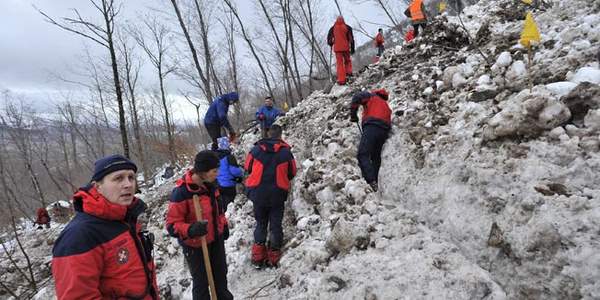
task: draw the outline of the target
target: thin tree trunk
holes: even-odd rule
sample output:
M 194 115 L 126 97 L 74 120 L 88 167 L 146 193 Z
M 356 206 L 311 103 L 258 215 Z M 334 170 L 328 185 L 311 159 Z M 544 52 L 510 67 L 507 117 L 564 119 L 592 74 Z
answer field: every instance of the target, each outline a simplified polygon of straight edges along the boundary
M 266 85 L 268 91 L 271 98 L 274 99 L 274 96 L 272 88 L 264 66 L 249 36 L 246 31 L 242 21 L 237 11 L 233 5 L 230 0 L 223 0 L 224 2 L 229 8 L 237 20 L 244 39 L 248 45 L 250 49 L 252 54 L 256 61 L 258 65 L 264 80 L 264 84 Z
M 183 32 L 191 52 L 195 67 L 204 86 L 205 87 L 203 91 L 210 104 L 213 98 L 213 95 L 210 89 L 209 79 L 205 76 L 201 66 L 200 65 L 198 57 L 197 52 L 188 31 L 178 6 L 175 0 L 171 0 L 174 9 L 176 14 L 181 28 Z
M 108 48 L 110 53 L 112 71 L 118 107 L 119 119 L 119 125 L 123 149 L 125 157 L 130 158 L 129 147 L 127 132 L 125 113 L 122 95 L 122 91 L 119 77 L 118 66 L 113 40 L 114 20 L 115 15 L 114 11 L 113 2 L 108 5 L 107 0 L 102 1 L 104 12 L 104 18 L 106 27 Z

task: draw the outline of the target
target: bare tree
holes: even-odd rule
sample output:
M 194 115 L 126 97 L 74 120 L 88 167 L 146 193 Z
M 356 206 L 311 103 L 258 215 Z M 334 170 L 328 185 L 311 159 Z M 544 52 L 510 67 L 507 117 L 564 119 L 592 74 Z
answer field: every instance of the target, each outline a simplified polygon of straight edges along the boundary
M 157 22 L 156 18 L 150 16 L 146 16 L 143 21 L 147 30 L 150 35 L 149 39 L 139 30 L 132 28 L 130 31 L 137 42 L 147 55 L 151 63 L 156 69 L 157 74 L 159 81 L 160 97 L 163 108 L 166 129 L 168 140 L 168 152 L 170 161 L 173 165 L 177 159 L 177 154 L 175 149 L 174 132 L 169 108 L 167 104 L 167 100 L 165 88 L 165 77 L 176 69 L 174 66 L 166 66 L 165 61 L 168 48 L 166 39 L 169 37 L 169 29 L 164 25 Z M 150 40 L 153 42 L 148 42 Z
M 223 3 L 225 3 L 235 18 L 238 22 L 239 29 L 241 32 L 243 38 L 246 42 L 251 52 L 257 63 L 263 77 L 264 82 L 263 83 L 266 87 L 270 97 L 274 99 L 273 89 L 271 87 L 270 81 L 265 67 L 262 62 L 253 43 L 251 38 L 247 32 L 241 19 L 238 13 L 237 9 L 230 0 L 223 0 Z
M 24 108 L 22 102 L 19 108 L 15 103 L 8 101 L 7 100 L 5 110 L 6 116 L 0 116 L 1 125 L 8 128 L 8 133 L 19 154 L 35 190 L 37 194 L 38 200 L 44 208 L 46 205 L 46 200 L 37 176 L 33 168 L 32 129 L 29 124 L 31 124 L 31 120 L 26 120 L 24 114 Z
M 143 146 L 144 142 L 144 138 L 141 132 L 136 91 L 140 71 L 142 62 L 134 56 L 134 51 L 133 47 L 129 46 L 125 40 L 121 38 L 121 45 L 120 50 L 122 58 L 124 62 L 123 66 L 125 75 L 125 81 L 127 88 L 126 97 L 128 101 L 131 113 L 131 121 L 133 129 L 135 143 L 137 152 L 143 171 L 143 180 L 146 185 L 148 185 L 148 178 L 151 176 L 146 157 L 145 151 Z
M 314 17 L 313 12 L 314 6 L 314 1 L 308 0 L 304 0 L 300 2 L 300 10 L 302 13 L 302 19 L 295 17 L 294 16 L 293 20 L 299 30 L 302 34 L 305 39 L 310 42 L 311 46 L 311 50 L 316 54 L 319 59 L 324 70 L 326 70 L 328 74 L 328 78 L 330 78 L 334 75 L 331 71 L 331 66 L 327 59 L 322 47 L 321 48 L 321 43 L 317 42 L 322 39 L 317 39 L 316 34 L 316 26 Z M 311 80 L 313 78 L 312 73 L 312 67 L 309 75 Z M 305 9 L 304 4 L 307 4 Z
M 116 97 L 118 105 L 119 125 L 123 150 L 126 157 L 129 157 L 129 149 L 125 113 L 122 96 L 122 91 L 120 83 L 116 53 L 114 42 L 115 24 L 115 19 L 120 12 L 121 6 L 115 6 L 115 0 L 89 0 L 92 5 L 100 12 L 103 18 L 104 24 L 100 25 L 94 23 L 83 18 L 77 9 L 73 9 L 75 16 L 74 18 L 63 18 L 63 22 L 58 22 L 39 9 L 38 10 L 45 18 L 48 22 L 62 29 L 84 37 L 104 47 L 109 51 Z
M 202 85 L 197 85 L 199 86 L 209 102 L 212 102 L 213 96 L 212 92 L 210 88 L 210 75 L 205 75 L 205 72 L 201 66 L 199 60 L 196 48 L 193 42 L 188 30 L 182 14 L 176 0 L 171 0 L 172 5 L 186 40 L 191 53 L 194 64 L 200 78 Z M 210 72 L 207 69 L 206 72 Z
M 397 22 L 398 18 L 394 13 L 393 9 L 390 8 L 396 6 L 398 1 L 394 0 L 392 5 L 389 2 L 389 0 L 351 0 L 351 2 L 358 3 L 358 4 L 363 3 L 373 3 L 377 6 L 382 9 L 390 21 L 393 25 L 394 28 L 400 28 L 400 22 Z M 406 5 L 405 6 L 409 4 L 411 0 L 400 0 L 399 2 L 400 2 Z

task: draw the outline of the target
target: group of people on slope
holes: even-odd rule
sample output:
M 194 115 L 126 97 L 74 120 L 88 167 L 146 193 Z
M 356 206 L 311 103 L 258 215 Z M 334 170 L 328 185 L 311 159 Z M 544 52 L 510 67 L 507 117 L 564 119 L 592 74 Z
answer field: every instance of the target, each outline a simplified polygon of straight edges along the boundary
M 268 131 L 268 137 L 260 139 L 246 156 L 243 171 L 232 154 L 228 137 L 217 138 L 217 150 L 202 150 L 196 155 L 192 166 L 177 182 L 170 196 L 165 225 L 167 232 L 178 239 L 192 277 L 194 299 L 209 299 L 209 282 L 200 241 L 205 238 L 217 297 L 221 299 L 234 299 L 227 286 L 227 266 L 224 240 L 228 239 L 230 232 L 225 212 L 236 195 L 235 184 L 243 181 L 244 171 L 248 174 L 245 183 L 247 196 L 252 201 L 256 223 L 250 258 L 252 265 L 258 268 L 268 266 L 277 267 L 282 254 L 284 206 L 297 169 L 291 148 L 282 138 L 282 126 L 271 124 Z M 57 239 L 53 251 L 52 271 L 55 280 L 57 297 L 61 299 L 106 298 L 159 299 L 156 279 L 156 267 L 153 261 L 153 235 L 141 228 L 137 217 L 148 208 L 143 201 L 135 197 L 137 165 L 121 155 L 112 155 L 100 159 L 94 163 L 94 173 L 88 184 L 77 191 L 72 200 L 76 214 Z M 382 89 L 354 94 L 350 108 L 351 122 L 358 122 L 357 110 L 362 105 L 362 134 L 357 156 L 362 175 L 375 192 L 378 188 L 377 179 L 381 162 L 381 151 L 391 129 L 391 111 L 387 103 L 388 93 Z M 201 208 L 201 213 L 196 214 L 194 200 Z
M 231 152 L 230 142 L 235 141 L 237 134 L 227 117 L 229 106 L 239 101 L 239 94 L 233 92 L 216 97 L 207 112 L 204 123 L 212 142 L 211 150 L 200 151 L 194 158 L 193 166 L 178 180 L 169 198 L 169 205 L 166 217 L 166 229 L 170 235 L 177 238 L 181 246 L 192 277 L 193 299 L 210 299 L 209 282 L 201 246 L 202 239 L 206 240 L 217 299 L 234 299 L 228 288 L 225 243 L 230 234 L 226 215 L 227 205 L 236 198 L 236 184 L 244 181 L 244 170 L 248 175 L 245 182 L 247 196 L 253 203 L 256 224 L 250 260 L 255 267 L 278 266 L 283 245 L 283 231 L 282 224 L 285 203 L 291 186 L 290 182 L 296 174 L 296 163 L 290 147 L 282 138 L 282 128 L 273 122 L 283 113 L 273 106 L 272 98 L 267 97 L 264 104 L 256 113 L 256 120 L 261 124 L 262 136 L 245 158 L 243 170 Z M 52 270 L 58 299 L 159 299 L 159 292 L 156 279 L 156 267 L 153 260 L 153 235 L 141 228 L 137 218 L 147 207 L 143 201 L 135 197 L 137 165 L 121 155 L 112 155 L 100 159 L 94 163 L 94 173 L 89 183 L 73 195 L 73 204 L 76 214 L 60 235 L 53 248 Z M 381 163 L 381 151 L 391 129 L 391 110 L 387 102 L 389 95 L 384 89 L 355 93 L 349 106 L 351 122 L 359 122 L 358 109 L 362 107 L 362 131 L 357 157 L 362 176 L 374 191 L 378 191 L 378 176 Z M 340 16 L 328 34 L 328 42 L 336 53 L 338 84 L 345 84 L 347 75 L 352 75 L 351 54 L 355 52 L 352 30 Z M 409 8 L 411 19 L 420 18 L 414 7 L 424 11 L 420 0 L 414 0 Z M 383 37 L 381 29 L 376 40 L 380 56 L 383 50 Z M 201 215 L 196 215 L 194 200 L 199 202 Z M 229 138 L 222 135 L 223 127 L 229 132 Z
M 347 82 L 347 78 L 353 76 L 352 61 L 351 55 L 355 54 L 355 42 L 352 27 L 346 24 L 342 16 L 338 16 L 334 24 L 329 30 L 327 38 L 327 42 L 331 49 L 335 53 L 337 80 L 338 85 L 345 85 Z M 423 0 L 412 0 L 410 4 L 404 13 L 411 21 L 412 26 L 405 35 L 405 41 L 410 42 L 419 35 L 419 28 L 425 29 L 427 21 L 426 12 Z M 374 40 L 374 45 L 377 51 L 375 62 L 378 62 L 385 49 L 384 42 L 383 29 L 379 28 Z
M 76 215 L 60 234 L 53 249 L 52 272 L 55 280 L 57 299 L 159 299 L 159 294 L 156 279 L 156 267 L 153 261 L 153 234 L 143 231 L 137 218 L 147 207 L 143 201 L 135 197 L 137 167 L 134 162 L 120 155 L 112 155 L 100 159 L 94 163 L 94 173 L 89 183 L 73 195 L 73 204 Z M 229 138 L 219 136 L 223 126 L 231 133 L 235 132 L 227 119 L 228 106 L 239 99 L 237 93 L 230 93 L 216 98 L 207 114 L 214 113 L 217 117 L 207 118 L 206 127 L 210 135 L 216 137 L 216 149 L 201 151 L 195 156 L 193 165 L 176 184 L 169 198 L 169 205 L 165 221 L 167 233 L 178 239 L 190 271 L 193 284 L 192 291 L 194 299 L 210 299 L 208 277 L 201 247 L 201 239 L 206 240 L 216 295 L 220 299 L 234 299 L 227 287 L 227 267 L 224 241 L 229 237 L 229 228 L 225 213 L 228 205 L 236 197 L 236 184 L 244 181 L 244 172 L 231 152 Z M 283 241 L 282 219 L 291 179 L 296 175 L 296 164 L 289 145 L 282 140 L 282 128 L 272 123 L 282 113 L 273 106 L 272 99 L 266 98 L 264 106 L 257 111 L 256 118 L 263 123 L 263 132 L 268 135 L 261 139 L 247 155 L 244 168 L 248 176 L 245 183 L 248 197 L 253 201 L 256 222 L 255 241 L 251 251 L 251 263 L 258 267 L 269 266 L 278 267 Z M 194 205 L 195 197 L 201 208 L 201 216 L 197 216 Z M 45 225 L 43 211 L 38 218 Z

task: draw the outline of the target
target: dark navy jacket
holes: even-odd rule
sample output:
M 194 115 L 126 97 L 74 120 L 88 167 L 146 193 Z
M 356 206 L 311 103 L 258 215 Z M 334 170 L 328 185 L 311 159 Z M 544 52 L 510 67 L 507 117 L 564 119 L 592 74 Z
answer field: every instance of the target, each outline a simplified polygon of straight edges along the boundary
M 280 139 L 273 139 L 269 138 L 259 140 L 248 154 L 245 161 L 245 168 L 249 175 L 245 184 L 248 190 L 248 196 L 253 201 L 260 201 L 266 195 L 280 195 L 284 201 L 290 188 L 290 181 L 296 174 L 296 163 L 291 151 L 290 146 Z
M 230 93 L 226 94 L 216 97 L 204 116 L 204 125 L 216 125 L 222 127 L 226 127 L 228 130 L 233 131 L 233 129 L 228 119 L 228 113 L 229 105 L 239 100 L 239 95 L 235 92 Z

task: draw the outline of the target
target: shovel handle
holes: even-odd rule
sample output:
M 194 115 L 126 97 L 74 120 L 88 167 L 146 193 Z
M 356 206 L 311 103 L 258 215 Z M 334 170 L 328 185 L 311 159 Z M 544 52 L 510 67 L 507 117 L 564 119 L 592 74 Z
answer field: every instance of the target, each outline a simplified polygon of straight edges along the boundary
M 209 284 L 210 290 L 210 294 L 211 300 L 217 300 L 216 292 L 211 263 L 210 260 L 206 239 L 205 235 L 200 237 L 201 241 L 202 249 L 205 267 Z M 193 195 L 193 203 L 197 222 L 198 221 L 202 221 L 202 209 L 198 195 Z

